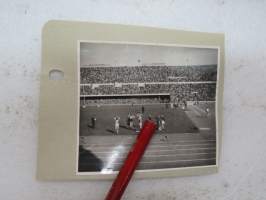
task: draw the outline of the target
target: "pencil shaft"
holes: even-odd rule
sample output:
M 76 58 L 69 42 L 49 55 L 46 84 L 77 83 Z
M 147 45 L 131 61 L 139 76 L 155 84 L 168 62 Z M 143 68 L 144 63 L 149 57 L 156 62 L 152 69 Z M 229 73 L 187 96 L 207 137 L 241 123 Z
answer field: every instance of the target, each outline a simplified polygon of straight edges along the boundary
M 146 120 L 137 138 L 135 143 L 128 154 L 126 160 L 121 168 L 106 197 L 105 200 L 117 200 L 121 199 L 122 196 L 134 172 L 141 158 L 144 153 L 146 148 L 148 145 L 151 138 L 155 131 L 156 127 L 156 126 L 152 121 Z

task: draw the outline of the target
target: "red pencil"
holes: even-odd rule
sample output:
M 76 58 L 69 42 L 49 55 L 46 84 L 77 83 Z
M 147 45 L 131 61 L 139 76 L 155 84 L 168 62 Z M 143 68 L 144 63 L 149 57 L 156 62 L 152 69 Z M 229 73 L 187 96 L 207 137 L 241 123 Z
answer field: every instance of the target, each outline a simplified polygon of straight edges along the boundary
M 151 138 L 155 131 L 156 127 L 156 126 L 153 121 L 147 120 L 146 120 L 137 138 L 135 143 L 128 154 L 127 158 L 120 170 L 107 195 L 105 199 L 106 200 L 117 200 L 121 199 L 122 196 L 139 162 L 147 147 Z

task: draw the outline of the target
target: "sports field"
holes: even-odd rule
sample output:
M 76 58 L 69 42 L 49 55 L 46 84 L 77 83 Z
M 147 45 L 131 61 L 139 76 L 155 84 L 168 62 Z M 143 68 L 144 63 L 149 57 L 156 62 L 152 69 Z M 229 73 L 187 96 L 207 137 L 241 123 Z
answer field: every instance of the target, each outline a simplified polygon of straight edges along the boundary
M 80 136 L 93 135 L 114 135 L 114 129 L 115 125 L 114 118 L 116 116 L 120 117 L 120 126 L 119 135 L 130 134 L 136 134 L 135 130 L 129 129 L 126 123 L 128 114 L 130 113 L 134 114 L 141 113 L 141 105 L 103 105 L 99 107 L 95 106 L 88 106 L 84 108 L 81 108 L 80 115 Z M 198 129 L 191 119 L 186 115 L 185 111 L 179 108 L 174 108 L 172 109 L 168 106 L 164 104 L 156 104 L 152 105 L 145 105 L 144 108 L 145 110 L 143 116 L 143 120 L 147 119 L 150 114 L 153 120 L 155 120 L 155 116 L 164 115 L 166 122 L 165 130 L 160 132 L 169 133 L 194 133 L 198 132 Z M 96 127 L 92 129 L 91 117 L 96 117 Z M 134 128 L 138 130 L 138 121 L 136 117 L 134 120 Z
M 144 119 L 148 118 L 149 114 L 154 120 L 157 115 L 164 115 L 166 122 L 165 130 L 161 131 L 157 131 L 150 144 L 141 162 L 137 169 L 157 169 L 183 167 L 209 165 L 215 165 L 216 159 L 215 112 L 215 103 L 206 103 L 196 105 L 188 105 L 187 109 L 183 110 L 180 108 L 171 108 L 165 104 L 151 105 L 144 105 Z M 80 114 L 80 142 L 79 165 L 79 172 L 102 171 L 117 171 L 121 166 L 129 150 L 137 135 L 138 125 L 136 118 L 134 122 L 136 130 L 129 129 L 126 122 L 128 113 L 136 114 L 141 112 L 141 105 L 103 105 L 101 106 L 93 106 L 81 107 Z M 118 136 L 114 134 L 114 116 L 120 116 L 120 128 Z M 91 122 L 91 117 L 96 117 L 96 125 L 93 129 Z M 209 111 L 207 113 L 205 108 L 208 107 Z

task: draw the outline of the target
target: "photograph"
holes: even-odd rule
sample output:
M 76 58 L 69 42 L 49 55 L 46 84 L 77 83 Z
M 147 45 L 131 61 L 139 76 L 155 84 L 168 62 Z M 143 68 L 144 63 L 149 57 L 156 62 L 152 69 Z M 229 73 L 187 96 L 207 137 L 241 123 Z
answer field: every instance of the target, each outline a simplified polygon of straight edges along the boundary
M 180 168 L 209 166 L 216 165 L 217 159 L 217 98 L 217 91 L 219 60 L 219 48 L 212 46 L 188 46 L 164 44 L 88 41 L 78 41 L 78 47 L 79 111 L 79 127 L 77 135 L 78 139 L 77 152 L 77 173 L 92 173 L 107 174 L 119 171 L 131 148 L 139 134 L 145 120 L 152 120 L 156 125 L 156 131 L 136 170 L 164 170 Z

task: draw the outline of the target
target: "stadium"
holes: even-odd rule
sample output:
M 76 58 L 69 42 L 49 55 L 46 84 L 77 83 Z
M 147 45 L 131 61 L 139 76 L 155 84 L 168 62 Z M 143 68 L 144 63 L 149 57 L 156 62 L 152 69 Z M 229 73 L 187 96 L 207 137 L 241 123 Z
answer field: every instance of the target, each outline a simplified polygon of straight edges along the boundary
M 216 126 L 215 107 L 217 72 L 217 64 L 170 65 L 165 62 L 161 63 L 131 65 L 89 64 L 80 64 L 80 114 L 79 137 L 79 149 L 78 172 L 99 172 L 106 173 L 118 171 L 141 128 L 143 120 L 150 119 L 156 122 L 157 130 L 137 169 L 142 170 L 160 169 L 212 165 L 216 165 Z

